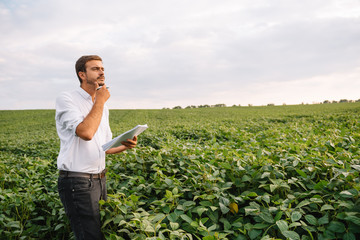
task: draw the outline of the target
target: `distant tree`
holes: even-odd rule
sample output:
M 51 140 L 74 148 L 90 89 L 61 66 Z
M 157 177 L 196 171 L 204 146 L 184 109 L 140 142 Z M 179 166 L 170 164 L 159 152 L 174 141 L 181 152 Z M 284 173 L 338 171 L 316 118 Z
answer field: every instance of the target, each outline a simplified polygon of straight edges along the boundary
M 172 109 L 182 109 L 182 107 L 180 106 L 176 106 Z
M 326 104 L 330 104 L 331 102 L 328 100 L 326 100 L 322 103 Z
M 338 102 L 343 103 L 347 103 L 350 102 L 346 99 L 342 99 Z
M 250 107 L 254 106 L 252 104 L 248 104 L 249 108 Z
M 210 106 L 206 104 L 204 105 L 199 105 L 198 108 L 206 108 L 210 107 Z
M 339 103 L 337 101 L 333 100 L 332 103 Z
M 196 106 L 195 105 L 191 105 L 184 108 L 187 109 L 196 108 Z
M 215 105 L 213 106 L 215 107 L 226 107 L 226 104 L 217 104 Z
M 354 102 L 360 102 L 360 99 L 359 99 Z
M 274 106 L 276 105 L 272 103 L 268 103 L 270 104 L 267 104 L 267 106 Z

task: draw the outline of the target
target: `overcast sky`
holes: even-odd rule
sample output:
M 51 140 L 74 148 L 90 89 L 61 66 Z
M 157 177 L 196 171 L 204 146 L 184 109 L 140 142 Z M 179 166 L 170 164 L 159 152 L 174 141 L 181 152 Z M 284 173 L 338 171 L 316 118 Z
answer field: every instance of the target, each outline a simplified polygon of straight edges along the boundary
M 360 99 L 360 0 L 354 0 L 199 0 L 106 0 L 102 1 L 84 0 L 0 0 L 0 81 L 2 85 L 0 109 L 54 109 L 56 96 L 61 92 L 80 87 L 73 66 L 81 55 L 96 54 L 103 58 L 106 80 L 112 94 L 107 104 L 113 109 L 157 109 L 165 107 L 212 104 L 240 105 L 295 104 L 321 102 L 325 100 Z

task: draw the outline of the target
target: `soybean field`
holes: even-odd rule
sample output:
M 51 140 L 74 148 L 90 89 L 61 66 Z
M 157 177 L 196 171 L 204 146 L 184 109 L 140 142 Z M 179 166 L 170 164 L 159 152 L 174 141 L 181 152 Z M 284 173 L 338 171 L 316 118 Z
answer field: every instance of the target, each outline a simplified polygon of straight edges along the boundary
M 100 201 L 102 228 L 106 239 L 147 239 L 151 240 L 174 239 L 214 240 L 218 239 L 243 240 L 292 239 L 296 240 L 333 239 L 360 240 L 360 177 L 360 103 L 338 103 L 330 104 L 279 106 L 144 110 L 110 110 L 110 125 L 114 136 L 141 124 L 148 124 L 149 128 L 139 136 L 138 147 L 124 153 L 107 156 L 107 172 L 108 201 Z M 56 161 L 60 143 L 55 129 L 54 110 L 0 111 L 0 239 L 74 239 L 66 216 L 57 193 L 57 172 Z

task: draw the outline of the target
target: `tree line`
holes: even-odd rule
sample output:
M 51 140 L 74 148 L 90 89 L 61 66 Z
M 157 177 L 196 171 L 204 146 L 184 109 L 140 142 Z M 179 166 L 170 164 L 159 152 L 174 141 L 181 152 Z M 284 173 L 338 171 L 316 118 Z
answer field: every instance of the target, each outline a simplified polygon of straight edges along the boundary
M 200 105 L 196 106 L 194 105 L 190 105 L 184 108 L 180 106 L 176 106 L 171 109 L 184 109 L 201 108 L 214 108 L 223 107 L 227 107 L 227 105 L 225 104 L 220 104 L 210 105 L 206 104 L 204 105 Z M 332 100 L 333 101 L 328 100 L 322 101 L 324 102 L 316 103 L 317 104 L 326 104 L 343 103 L 347 103 L 360 102 L 360 99 L 356 100 L 355 100 L 342 99 L 338 101 Z M 241 107 L 241 105 L 240 104 L 236 105 L 235 104 L 231 106 L 234 107 Z M 269 106 L 275 106 L 275 104 L 274 103 L 270 103 L 266 105 Z M 252 104 L 248 104 L 249 107 L 253 106 Z M 165 109 L 169 109 L 171 108 L 162 108 Z M 286 105 L 286 103 L 281 104 L 284 105 Z M 302 104 L 304 104 L 303 102 Z

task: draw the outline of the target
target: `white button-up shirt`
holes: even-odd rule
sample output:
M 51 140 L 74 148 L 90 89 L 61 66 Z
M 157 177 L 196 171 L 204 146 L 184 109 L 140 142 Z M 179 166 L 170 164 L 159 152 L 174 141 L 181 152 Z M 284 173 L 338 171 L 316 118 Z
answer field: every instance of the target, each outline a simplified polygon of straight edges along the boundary
M 89 113 L 93 106 L 92 98 L 86 91 L 81 88 L 77 89 L 77 90 L 60 94 L 56 100 L 56 114 L 55 116 L 57 132 L 60 139 L 60 150 L 57 161 L 57 165 L 59 170 L 89 173 L 99 173 L 105 169 L 105 152 L 103 151 L 101 146 L 112 139 L 112 135 L 109 124 L 109 109 L 105 104 L 101 121 L 97 131 L 91 141 L 86 141 L 77 136 L 75 131 L 77 127 Z

